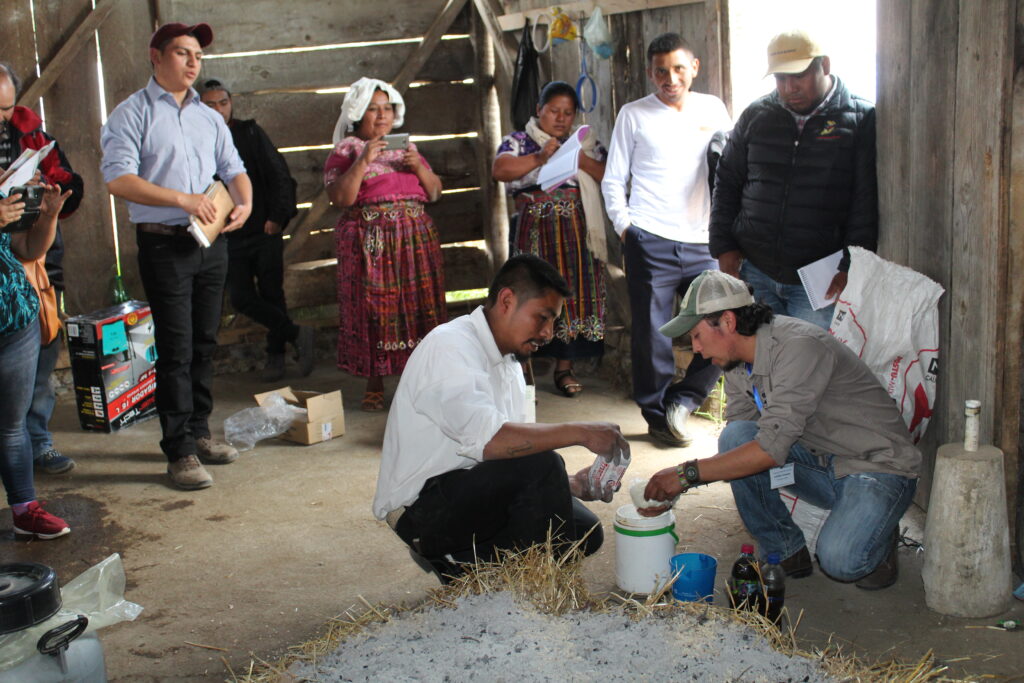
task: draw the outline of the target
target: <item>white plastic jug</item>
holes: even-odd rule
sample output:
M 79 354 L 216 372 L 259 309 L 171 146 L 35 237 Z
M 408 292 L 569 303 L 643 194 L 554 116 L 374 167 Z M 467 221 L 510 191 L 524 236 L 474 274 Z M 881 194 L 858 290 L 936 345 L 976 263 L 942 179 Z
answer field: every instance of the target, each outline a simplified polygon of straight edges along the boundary
M 634 505 L 626 504 L 617 509 L 614 524 L 616 547 L 616 583 L 622 590 L 634 593 L 650 594 L 665 585 L 671 577 L 670 560 L 674 554 L 678 538 L 675 532 L 675 520 L 672 511 L 668 510 L 654 517 L 641 516 Z

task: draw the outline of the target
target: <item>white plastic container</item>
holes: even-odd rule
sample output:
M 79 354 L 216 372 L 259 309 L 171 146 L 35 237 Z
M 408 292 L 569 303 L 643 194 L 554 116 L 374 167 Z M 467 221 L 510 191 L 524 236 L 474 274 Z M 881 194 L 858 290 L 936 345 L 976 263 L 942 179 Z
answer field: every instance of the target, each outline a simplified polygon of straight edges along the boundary
M 614 526 L 616 545 L 616 583 L 624 591 L 635 593 L 648 594 L 665 585 L 671 577 L 670 560 L 674 554 L 678 538 L 675 532 L 675 520 L 671 509 L 655 517 L 642 517 L 633 504 L 620 506 L 616 512 Z
M 63 671 L 58 658 L 48 655 L 36 654 L 12 668 L 0 672 L 0 683 L 71 683 L 106 683 L 107 680 L 102 646 L 95 632 L 84 635 L 72 641 L 65 652 L 67 671 Z

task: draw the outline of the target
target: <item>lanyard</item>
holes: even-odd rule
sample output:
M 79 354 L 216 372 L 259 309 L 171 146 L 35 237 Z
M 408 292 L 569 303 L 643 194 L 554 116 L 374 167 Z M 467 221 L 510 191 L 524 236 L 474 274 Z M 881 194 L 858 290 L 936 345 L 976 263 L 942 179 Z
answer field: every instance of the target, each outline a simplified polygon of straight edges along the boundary
M 751 386 L 752 388 L 754 401 L 759 413 L 764 413 L 764 404 L 757 386 L 752 383 Z M 745 363 L 745 367 L 747 372 L 748 378 L 752 373 L 752 365 L 749 363 Z

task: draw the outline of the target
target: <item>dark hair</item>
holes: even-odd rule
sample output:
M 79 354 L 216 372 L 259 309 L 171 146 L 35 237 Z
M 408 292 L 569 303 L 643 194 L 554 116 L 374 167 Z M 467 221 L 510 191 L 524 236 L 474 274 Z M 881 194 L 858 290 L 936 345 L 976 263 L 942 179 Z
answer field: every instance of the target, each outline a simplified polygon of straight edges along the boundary
M 770 323 L 774 316 L 773 310 L 764 303 L 755 303 L 740 308 L 730 309 L 736 316 L 736 332 L 743 336 L 753 336 L 762 325 Z M 712 327 L 717 327 L 724 310 L 714 313 L 708 314 L 703 317 Z
M 489 307 L 496 303 L 499 292 L 505 288 L 510 288 L 521 302 L 544 295 L 545 290 L 554 290 L 564 297 L 571 297 L 571 291 L 564 277 L 548 262 L 532 254 L 524 253 L 509 258 L 502 266 L 491 283 L 486 303 Z
M 231 92 L 227 86 L 221 81 L 217 79 L 208 79 L 201 85 L 200 94 L 215 90 L 223 90 L 231 98 Z
M 681 37 L 678 33 L 670 32 L 656 36 L 650 43 L 647 49 L 647 65 L 651 64 L 655 55 L 673 52 L 681 49 L 687 52 L 692 58 L 697 56 L 686 40 Z
M 21 86 L 21 82 L 16 73 L 11 65 L 5 62 L 0 62 L 0 71 L 6 74 L 10 80 L 14 88 L 16 96 L 20 95 Z
M 538 109 L 544 106 L 552 99 L 557 96 L 565 96 L 569 98 L 573 105 L 574 110 L 579 110 L 579 103 L 577 94 L 575 90 L 570 84 L 563 81 L 551 81 L 544 86 L 540 93 L 537 105 Z

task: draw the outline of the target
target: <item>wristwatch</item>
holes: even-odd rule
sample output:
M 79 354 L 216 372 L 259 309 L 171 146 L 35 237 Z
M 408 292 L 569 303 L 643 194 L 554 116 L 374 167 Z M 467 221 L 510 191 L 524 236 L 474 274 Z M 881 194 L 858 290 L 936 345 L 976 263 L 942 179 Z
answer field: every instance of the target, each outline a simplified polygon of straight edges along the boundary
M 703 484 L 700 477 L 697 460 L 692 460 L 676 466 L 676 471 L 683 493 L 696 486 Z

